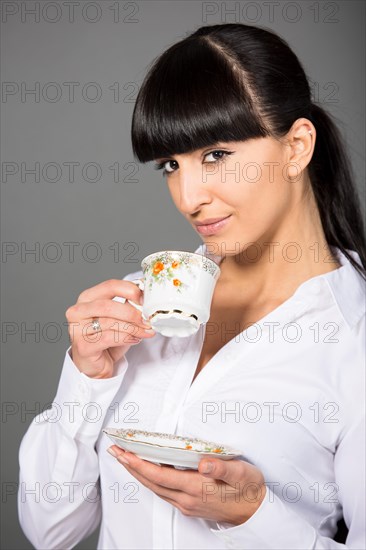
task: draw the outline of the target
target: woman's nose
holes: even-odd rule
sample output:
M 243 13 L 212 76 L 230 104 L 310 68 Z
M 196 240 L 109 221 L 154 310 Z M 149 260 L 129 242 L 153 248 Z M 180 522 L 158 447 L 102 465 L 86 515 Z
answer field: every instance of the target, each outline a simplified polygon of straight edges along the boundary
M 185 214 L 192 214 L 198 211 L 203 205 L 211 202 L 212 198 L 207 185 L 203 181 L 201 170 L 196 170 L 193 172 L 181 171 L 178 184 L 179 190 L 178 204 L 177 205 L 181 212 Z

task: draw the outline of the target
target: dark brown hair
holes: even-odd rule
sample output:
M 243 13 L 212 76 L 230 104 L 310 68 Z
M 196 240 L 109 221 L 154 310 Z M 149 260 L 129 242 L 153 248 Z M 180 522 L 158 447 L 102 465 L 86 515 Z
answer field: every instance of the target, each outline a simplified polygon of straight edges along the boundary
M 364 226 L 351 165 L 340 132 L 328 113 L 312 101 L 309 83 L 301 63 L 285 41 L 273 32 L 262 28 L 243 24 L 222 24 L 202 27 L 167 49 L 151 66 L 139 92 L 134 109 L 131 134 L 133 151 L 138 160 L 145 162 L 161 157 L 185 153 L 220 142 L 243 141 L 252 138 L 271 136 L 279 138 L 287 133 L 296 119 L 304 117 L 312 122 L 317 132 L 315 148 L 308 170 L 327 243 L 340 249 L 362 276 L 366 280 L 366 242 Z M 349 254 L 349 250 L 358 252 L 362 266 Z

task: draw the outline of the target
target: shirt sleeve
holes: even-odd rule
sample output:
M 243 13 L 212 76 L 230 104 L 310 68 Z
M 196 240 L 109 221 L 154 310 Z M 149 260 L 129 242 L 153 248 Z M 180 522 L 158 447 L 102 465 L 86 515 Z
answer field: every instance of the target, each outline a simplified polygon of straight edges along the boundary
M 226 523 L 217 523 L 217 529 L 210 529 L 214 534 L 221 539 L 225 548 L 248 548 L 252 550 L 281 549 L 286 550 L 309 549 L 348 549 L 361 550 L 366 548 L 365 519 L 365 418 L 346 434 L 337 449 L 334 461 L 335 481 L 338 487 L 338 494 L 343 510 L 344 519 L 349 532 L 345 544 L 338 543 L 329 537 L 322 536 L 318 533 L 317 529 L 293 511 L 288 503 L 284 502 L 268 487 L 263 501 L 258 509 L 250 519 L 244 523 L 236 526 L 230 526 Z
M 66 354 L 56 395 L 52 407 L 34 418 L 21 443 L 19 454 L 20 472 L 19 476 L 18 507 L 20 523 L 24 532 L 35 548 L 72 548 L 81 540 L 93 532 L 100 522 L 101 516 L 101 509 L 99 487 L 99 466 L 95 445 L 108 410 L 122 382 L 129 363 L 124 356 L 116 365 L 116 375 L 108 379 L 93 379 L 80 372 L 72 360 L 69 347 Z

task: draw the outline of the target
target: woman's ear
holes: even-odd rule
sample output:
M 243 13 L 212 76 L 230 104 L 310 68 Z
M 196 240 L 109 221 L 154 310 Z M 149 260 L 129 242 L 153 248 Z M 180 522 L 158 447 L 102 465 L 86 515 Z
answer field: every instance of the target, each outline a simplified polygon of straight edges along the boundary
M 301 172 L 305 169 L 310 162 L 314 151 L 316 136 L 316 130 L 312 123 L 307 118 L 300 118 L 294 122 L 286 137 L 286 143 L 288 147 L 287 151 L 287 174 L 290 179 L 294 179 L 297 181 Z

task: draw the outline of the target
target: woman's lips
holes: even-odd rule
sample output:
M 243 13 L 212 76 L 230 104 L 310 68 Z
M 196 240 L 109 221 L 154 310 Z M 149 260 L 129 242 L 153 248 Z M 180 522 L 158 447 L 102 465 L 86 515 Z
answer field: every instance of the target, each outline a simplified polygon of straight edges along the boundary
M 199 233 L 203 235 L 212 235 L 217 233 L 225 226 L 226 226 L 229 221 L 231 217 L 231 215 L 227 217 L 214 223 L 203 225 L 197 225 L 196 228 Z

